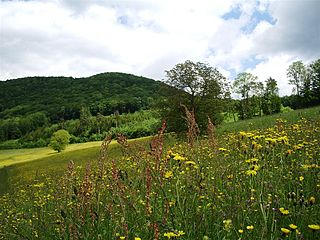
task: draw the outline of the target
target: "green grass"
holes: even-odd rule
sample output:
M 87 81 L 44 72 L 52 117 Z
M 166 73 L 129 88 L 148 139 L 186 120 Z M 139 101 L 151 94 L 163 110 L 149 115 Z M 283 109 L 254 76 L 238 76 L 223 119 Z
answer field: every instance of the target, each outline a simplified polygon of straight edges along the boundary
M 314 119 L 320 116 L 320 106 L 305 109 L 301 109 L 290 112 L 282 113 L 271 115 L 260 117 L 256 117 L 252 119 L 244 120 L 240 120 L 235 122 L 225 123 L 219 126 L 217 130 L 219 134 L 230 132 L 245 131 L 250 131 L 256 129 L 263 129 L 271 127 L 276 124 L 277 119 L 282 119 L 287 121 L 287 123 L 294 123 L 303 117 L 307 119 Z
M 57 176 L 61 176 L 65 171 L 69 162 L 72 160 L 77 166 L 85 166 L 86 163 L 91 162 L 97 162 L 100 152 L 101 141 L 97 142 L 93 142 L 74 144 L 68 146 L 65 151 L 58 153 L 49 148 L 22 149 L 6 150 L 0 150 L 0 195 L 14 189 L 17 185 L 21 185 L 32 181 L 42 175 L 47 174 L 54 174 Z M 120 148 L 116 141 L 113 140 L 110 145 L 109 157 L 117 157 L 120 153 Z M 149 136 L 137 139 L 129 140 L 129 142 L 144 142 L 149 139 Z
M 98 159 L 100 149 L 101 141 L 96 142 L 91 142 L 68 145 L 65 151 L 58 153 L 47 147 L 43 148 L 25 149 L 0 150 L 0 194 L 8 191 L 13 183 L 29 181 L 41 174 L 55 172 L 59 175 L 65 170 L 69 161 L 72 160 L 78 165 L 85 165 L 86 162 L 95 161 Z M 217 131 L 219 135 L 229 132 L 246 131 L 257 129 L 269 128 L 276 124 L 276 120 L 280 118 L 284 119 L 289 123 L 297 122 L 302 117 L 312 119 L 320 116 L 320 106 L 311 108 L 298 110 L 291 112 L 259 117 L 252 119 L 223 124 L 218 127 Z M 119 153 L 119 149 L 116 148 L 109 153 L 110 154 L 116 157 Z M 116 142 L 112 141 L 110 146 L 113 146 Z M 145 138 L 140 138 L 140 140 L 147 139 Z
M 137 146 L 133 143 L 130 148 L 119 148 L 117 144 L 111 145 L 108 154 L 108 160 L 85 168 L 81 167 L 88 161 L 97 162 L 99 152 L 97 147 L 77 150 L 7 167 L 6 177 L 24 175 L 32 177 L 29 181 L 21 179 L 21 186 L 14 185 L 9 194 L 0 195 L 1 210 L 0 215 L 0 238 L 11 239 L 139 239 L 215 239 L 219 240 L 236 239 L 240 240 L 249 239 L 286 239 L 290 240 L 305 239 L 320 239 L 319 223 L 320 205 L 319 156 L 320 126 L 319 107 L 284 116 L 288 123 L 269 126 L 278 116 L 251 120 L 236 123 L 233 129 L 246 131 L 222 134 L 217 138 L 198 139 L 192 144 L 184 142 L 165 145 L 164 152 L 162 140 L 154 141 L 152 152 L 147 144 Z M 76 166 L 70 165 L 66 171 L 66 162 L 73 160 Z M 257 128 L 251 132 L 246 127 Z M 296 119 L 300 121 L 289 124 Z
M 20 163 L 32 161 L 43 158 L 49 157 L 55 155 L 63 156 L 66 152 L 70 152 L 94 147 L 100 147 L 100 146 L 102 142 L 98 141 L 99 142 L 91 142 L 75 144 L 68 145 L 66 149 L 60 154 L 48 147 L 39 148 L 23 149 L 0 150 L 0 168 Z M 112 144 L 114 143 L 113 141 Z

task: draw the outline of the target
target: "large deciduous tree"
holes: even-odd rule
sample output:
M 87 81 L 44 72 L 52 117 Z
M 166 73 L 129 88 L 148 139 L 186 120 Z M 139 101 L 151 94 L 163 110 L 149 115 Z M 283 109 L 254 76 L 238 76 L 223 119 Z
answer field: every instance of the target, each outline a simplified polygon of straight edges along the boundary
M 263 113 L 267 115 L 275 113 L 279 113 L 281 109 L 281 99 L 279 96 L 279 89 L 277 85 L 277 81 L 274 79 L 270 77 L 265 82 L 266 84 L 264 92 L 263 100 L 263 104 L 262 109 L 263 107 Z
M 301 96 L 303 86 L 307 78 L 307 72 L 305 66 L 302 61 L 295 61 L 288 67 L 287 72 L 287 76 L 289 79 L 289 83 L 293 85 L 294 85 L 294 89 L 296 93 L 297 96 Z
M 320 59 L 317 59 L 308 66 L 308 72 L 309 72 L 308 76 L 310 77 L 310 83 L 312 100 L 312 104 L 315 105 L 320 104 Z
M 168 121 L 168 126 L 172 128 L 171 130 L 180 131 L 186 130 L 181 117 L 183 115 L 181 105 L 187 106 L 190 110 L 194 111 L 196 119 L 198 122 L 200 129 L 205 129 L 208 116 L 213 119 L 217 124 L 218 120 L 218 112 L 222 111 L 223 100 L 227 93 L 227 83 L 226 79 L 217 69 L 212 67 L 207 64 L 199 62 L 194 63 L 194 62 L 188 60 L 183 63 L 179 63 L 172 69 L 166 72 L 167 79 L 166 83 L 172 87 L 172 93 L 168 98 L 167 104 L 163 105 L 163 112 Z
M 256 83 L 258 78 L 252 74 L 251 73 L 243 72 L 244 73 L 239 73 L 233 83 L 233 89 L 235 93 L 240 94 L 240 95 L 242 99 L 240 104 L 239 107 L 240 118 L 242 119 L 251 118 L 254 114 L 254 104 L 253 99 L 250 98 L 253 96 L 257 86 L 261 85 Z

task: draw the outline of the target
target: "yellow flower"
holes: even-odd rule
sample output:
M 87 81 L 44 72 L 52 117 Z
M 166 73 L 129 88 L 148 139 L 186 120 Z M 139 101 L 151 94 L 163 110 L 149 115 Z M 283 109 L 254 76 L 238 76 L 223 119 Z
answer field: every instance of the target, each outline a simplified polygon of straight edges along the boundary
M 124 236 L 120 236 L 120 240 L 124 240 L 126 238 Z
M 255 176 L 257 173 L 257 171 L 253 170 L 248 170 L 244 173 L 247 175 L 251 176 Z
M 285 228 L 281 228 L 281 231 L 286 235 L 290 233 L 291 231 L 289 229 Z
M 310 205 L 311 204 L 315 204 L 316 200 L 315 201 L 315 197 L 311 196 L 309 200 Z
M 217 150 L 224 152 L 222 151 L 227 151 L 227 149 L 225 148 L 220 148 Z
M 288 154 L 286 155 L 290 155 L 294 152 L 292 151 L 294 150 L 288 149 L 286 153 Z
M 181 156 L 177 154 L 176 154 L 173 159 L 177 161 L 182 161 L 186 160 L 186 158 Z
M 193 161 L 186 161 L 185 163 L 188 165 L 194 165 L 197 164 Z
M 181 231 L 170 232 L 164 233 L 164 236 L 168 238 L 168 239 L 172 238 L 179 237 L 185 234 L 184 231 L 179 230 Z
M 239 229 L 238 232 L 242 234 L 244 231 L 241 229 Z
M 166 232 L 168 233 L 164 233 L 164 236 L 168 238 L 169 239 L 175 237 L 175 233 L 171 232 Z
M 224 225 L 224 229 L 228 231 L 228 229 L 229 231 L 232 225 L 232 220 L 230 219 L 226 219 L 228 220 L 223 220 Z
M 305 179 L 304 178 L 303 176 L 300 176 L 299 179 L 301 182 Z
M 320 230 L 320 226 L 317 224 L 312 224 L 307 226 L 309 227 L 309 228 L 315 231 L 316 230 Z
M 165 173 L 164 177 L 167 178 L 167 179 L 172 177 L 173 176 L 173 172 L 171 171 L 169 171 Z
M 289 214 L 289 210 L 283 208 L 279 208 L 279 212 L 280 211 L 282 215 L 288 215 Z
M 289 227 L 294 230 L 295 229 L 297 229 L 297 226 L 293 224 L 290 224 Z
M 248 226 L 245 228 L 248 230 L 253 230 L 254 228 L 254 226 L 252 225 Z
M 141 240 L 141 238 L 139 237 L 135 237 L 134 240 Z

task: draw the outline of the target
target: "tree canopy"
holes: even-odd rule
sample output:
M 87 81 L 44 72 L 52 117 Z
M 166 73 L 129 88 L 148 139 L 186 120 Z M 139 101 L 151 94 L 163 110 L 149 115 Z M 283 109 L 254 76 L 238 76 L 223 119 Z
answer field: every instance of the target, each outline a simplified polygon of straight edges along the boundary
M 49 146 L 54 150 L 60 152 L 65 149 L 68 144 L 69 144 L 70 138 L 71 137 L 69 133 L 65 130 L 61 129 L 61 130 L 56 131 L 51 138 Z
M 204 129 L 206 125 L 207 117 L 213 118 L 216 124 L 218 120 L 217 114 L 221 111 L 223 102 L 222 100 L 227 94 L 227 83 L 226 79 L 217 69 L 212 67 L 207 64 L 199 62 L 195 63 L 189 60 L 188 60 L 183 63 L 176 64 L 171 70 L 165 72 L 167 77 L 166 83 L 179 91 L 174 90 L 174 93 L 169 96 L 168 104 L 163 106 L 165 110 L 163 116 L 168 118 L 169 123 L 168 126 L 172 126 L 177 131 L 181 131 L 185 129 L 185 125 L 183 123 L 183 111 L 182 104 L 194 112 L 200 128 Z

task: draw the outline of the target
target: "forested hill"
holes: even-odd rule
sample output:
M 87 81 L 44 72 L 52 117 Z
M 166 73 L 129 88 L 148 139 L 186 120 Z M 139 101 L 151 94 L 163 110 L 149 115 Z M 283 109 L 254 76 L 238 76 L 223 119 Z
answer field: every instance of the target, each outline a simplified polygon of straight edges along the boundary
M 93 115 L 100 113 L 104 115 L 109 115 L 119 110 L 119 113 L 132 112 L 148 107 L 157 99 L 165 95 L 165 91 L 161 91 L 165 85 L 164 83 L 143 77 L 139 77 L 134 75 L 121 73 L 102 73 L 86 78 L 58 77 L 29 77 L 4 81 L 0 81 L 0 118 L 4 119 L 17 116 L 21 116 L 41 111 L 45 113 L 53 121 L 58 121 L 62 119 L 74 119 L 79 118 L 80 110 L 83 106 L 88 107 Z

